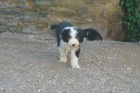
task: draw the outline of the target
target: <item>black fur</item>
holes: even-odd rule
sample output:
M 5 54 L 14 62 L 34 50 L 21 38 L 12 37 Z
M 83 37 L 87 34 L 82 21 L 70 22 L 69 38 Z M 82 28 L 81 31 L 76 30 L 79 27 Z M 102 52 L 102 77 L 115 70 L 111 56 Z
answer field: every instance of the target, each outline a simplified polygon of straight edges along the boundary
M 95 40 L 102 40 L 102 38 L 100 34 L 94 29 L 90 28 L 86 29 L 84 29 L 85 34 L 85 38 L 88 40 L 92 40 L 90 41 Z
M 69 38 L 70 40 L 70 34 L 69 36 L 70 30 L 69 29 L 65 29 L 62 33 L 62 37 L 63 41 L 68 43 Z
M 80 49 L 80 47 L 75 53 L 76 56 L 79 57 Z
M 55 33 L 57 38 L 57 42 L 58 48 L 60 46 L 60 42 L 61 38 L 60 35 L 61 37 L 62 32 L 66 32 L 62 30 L 66 27 L 72 27 L 74 26 L 70 23 L 66 22 L 62 22 L 57 25 L 53 25 L 52 24 L 51 29 L 55 29 Z M 66 35 L 67 33 L 68 35 L 67 31 L 66 33 L 62 33 Z M 64 39 L 67 37 L 62 37 Z M 63 40 L 66 41 L 68 40 Z
M 84 30 L 78 28 L 77 30 L 78 32 L 77 36 L 76 36 L 80 43 L 82 43 L 84 41 L 84 37 L 85 35 Z

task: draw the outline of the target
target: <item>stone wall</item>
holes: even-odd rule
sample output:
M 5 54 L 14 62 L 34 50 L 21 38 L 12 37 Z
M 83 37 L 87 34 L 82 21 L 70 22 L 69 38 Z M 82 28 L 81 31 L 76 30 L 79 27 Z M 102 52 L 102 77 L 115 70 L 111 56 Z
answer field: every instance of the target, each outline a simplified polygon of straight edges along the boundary
M 1 32 L 8 31 L 14 32 L 31 33 L 45 33 L 50 31 L 47 29 L 47 25 L 49 25 L 63 21 L 68 21 L 74 24 L 78 27 L 83 28 L 88 28 L 88 27 L 96 29 L 102 36 L 105 39 L 109 39 L 118 40 L 120 41 L 124 39 L 124 32 L 122 29 L 122 13 L 121 8 L 119 5 L 119 0 L 1 0 L 0 3 L 0 30 Z

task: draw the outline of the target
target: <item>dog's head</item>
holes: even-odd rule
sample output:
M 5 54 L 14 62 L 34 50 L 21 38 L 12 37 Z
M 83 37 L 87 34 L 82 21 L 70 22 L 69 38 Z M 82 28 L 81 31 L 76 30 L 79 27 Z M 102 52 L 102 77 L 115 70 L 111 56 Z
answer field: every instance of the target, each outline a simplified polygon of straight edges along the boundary
M 75 48 L 79 46 L 79 44 L 83 42 L 84 40 L 84 31 L 81 29 L 74 27 L 67 27 L 63 29 L 62 34 L 62 38 L 64 42 L 68 43 L 68 44 L 71 48 Z

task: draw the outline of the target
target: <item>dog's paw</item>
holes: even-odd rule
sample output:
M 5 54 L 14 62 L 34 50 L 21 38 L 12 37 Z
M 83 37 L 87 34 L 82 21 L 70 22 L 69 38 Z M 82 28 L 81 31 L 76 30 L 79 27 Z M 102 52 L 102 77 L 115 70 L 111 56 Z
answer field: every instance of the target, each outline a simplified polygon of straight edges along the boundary
M 72 65 L 72 68 L 76 68 L 77 69 L 81 67 L 78 65 Z
M 61 57 L 60 60 L 60 62 L 67 62 L 67 58 L 65 57 Z

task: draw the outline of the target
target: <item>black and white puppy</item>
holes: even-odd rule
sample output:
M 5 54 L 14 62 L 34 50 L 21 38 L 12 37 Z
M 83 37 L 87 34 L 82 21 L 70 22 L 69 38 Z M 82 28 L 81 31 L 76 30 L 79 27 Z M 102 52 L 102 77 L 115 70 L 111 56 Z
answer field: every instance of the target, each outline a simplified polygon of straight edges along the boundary
M 102 40 L 102 38 L 100 34 L 94 29 L 90 28 L 86 29 L 84 29 L 85 35 L 85 39 L 88 40 L 92 41 L 97 40 Z
M 67 62 L 67 53 L 70 52 L 71 52 L 71 64 L 72 68 L 80 68 L 79 64 L 78 63 L 79 56 L 80 50 L 80 42 L 81 44 L 84 40 L 84 32 L 83 30 L 76 27 L 71 24 L 72 23 L 66 22 L 62 22 L 56 25 L 52 25 L 51 28 L 51 29 L 55 29 L 56 36 L 57 38 L 57 42 L 58 48 L 60 55 L 60 62 Z

